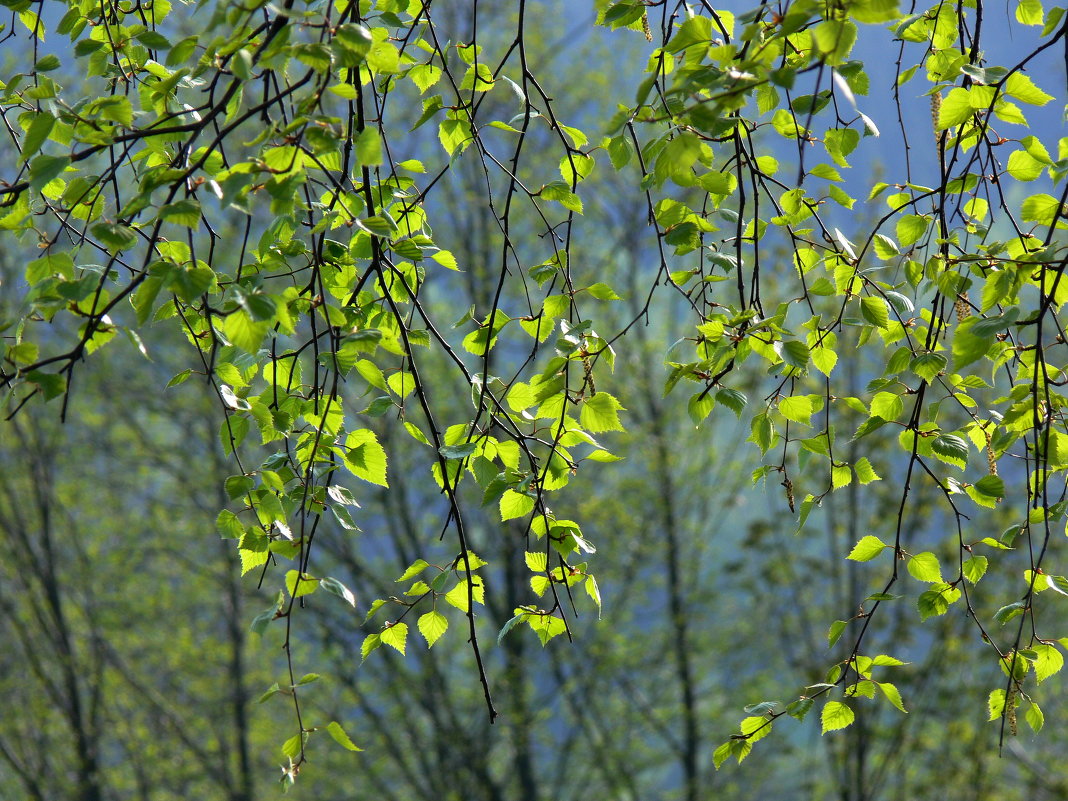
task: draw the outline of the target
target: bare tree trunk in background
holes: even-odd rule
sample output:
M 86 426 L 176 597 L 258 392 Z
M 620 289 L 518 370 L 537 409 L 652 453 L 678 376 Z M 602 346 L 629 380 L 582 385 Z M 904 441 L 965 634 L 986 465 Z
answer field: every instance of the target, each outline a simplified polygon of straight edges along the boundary
M 55 453 L 38 429 L 27 430 L 18 420 L 9 423 L 18 441 L 18 450 L 28 462 L 26 473 L 30 487 L 5 486 L 8 501 L 0 507 L 0 525 L 13 540 L 5 550 L 13 561 L 14 572 L 38 624 L 32 629 L 32 638 L 22 643 L 24 650 L 40 652 L 43 648 L 49 654 L 30 661 L 31 669 L 41 683 L 52 688 L 50 694 L 67 730 L 73 752 L 75 797 L 78 801 L 103 801 L 102 779 L 99 768 L 99 728 L 101 666 L 86 662 L 99 656 L 99 649 L 92 647 L 87 658 L 81 654 L 73 636 L 67 608 L 78 603 L 84 614 L 91 615 L 91 604 L 67 598 L 67 589 L 60 574 L 63 556 L 57 549 L 53 509 L 58 507 L 52 466 Z M 26 606 L 10 609 L 12 615 L 25 614 Z M 31 637 L 31 630 L 16 626 L 16 631 Z M 73 532 L 68 532 L 68 540 L 74 540 Z M 23 514 L 28 507 L 33 513 Z M 51 675 L 51 667 L 59 676 Z

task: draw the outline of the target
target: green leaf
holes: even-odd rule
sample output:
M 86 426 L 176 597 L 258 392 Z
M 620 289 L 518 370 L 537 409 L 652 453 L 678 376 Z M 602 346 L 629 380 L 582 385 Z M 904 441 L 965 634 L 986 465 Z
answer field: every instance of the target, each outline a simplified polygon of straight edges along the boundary
M 444 592 L 444 588 L 448 583 L 452 575 L 450 571 L 444 570 L 434 577 L 431 583 L 431 589 L 436 593 Z
M 404 572 L 396 581 L 398 583 L 404 582 L 416 577 L 420 573 L 430 565 L 424 559 L 416 559 Z
M 381 165 L 383 159 L 381 139 L 377 130 L 371 126 L 361 132 L 355 141 L 356 156 L 360 164 L 371 166 Z
M 1068 596 L 1068 578 L 1061 576 L 1045 575 L 1047 587 L 1062 595 Z
M 1018 22 L 1025 25 L 1041 25 L 1044 21 L 1044 13 L 1041 0 L 1019 0 L 1015 10 L 1015 17 Z
M 889 320 L 889 310 L 886 301 L 880 297 L 864 297 L 861 301 L 861 312 L 864 319 L 878 328 L 883 329 L 887 328 Z
M 863 562 L 869 561 L 880 555 L 885 548 L 890 547 L 880 539 L 873 535 L 866 535 L 859 540 L 846 558 L 851 560 Z
M 620 431 L 624 430 L 619 418 L 618 412 L 624 409 L 618 400 L 613 396 L 605 392 L 598 392 L 586 399 L 582 405 L 580 413 L 580 422 L 583 428 L 592 433 L 599 433 L 609 431 Z
M 814 347 L 811 351 L 811 357 L 813 365 L 826 376 L 830 376 L 838 362 L 838 354 L 829 346 Z
M 847 625 L 847 621 L 841 620 L 836 620 L 830 625 L 828 632 L 828 646 L 833 647 L 841 637 L 844 632 Z
M 824 136 L 824 144 L 827 151 L 836 164 L 843 167 L 850 167 L 846 157 L 854 151 L 860 139 L 860 133 L 850 128 L 829 129 Z
M 48 54 L 39 59 L 34 65 L 34 70 L 39 73 L 52 71 L 59 68 L 61 64 L 59 57 L 54 54 Z
M 584 585 L 585 590 L 587 594 L 596 605 L 598 609 L 598 615 L 600 618 L 601 600 L 601 596 L 598 583 L 594 575 L 590 574 L 586 578 Z
M 667 45 L 667 52 L 676 53 L 697 45 L 708 46 L 712 36 L 711 30 L 712 22 L 709 17 L 699 16 L 694 16 L 687 19 L 679 25 L 674 34 Z
M 717 391 L 716 396 L 716 402 L 725 406 L 740 417 L 747 402 L 747 397 L 739 391 L 727 388 L 724 388 Z
M 851 725 L 855 719 L 855 713 L 849 706 L 842 702 L 836 701 L 828 701 L 821 712 L 822 733 L 844 729 Z
M 934 583 L 943 581 L 939 563 L 937 557 L 932 552 L 924 552 L 915 555 L 908 560 L 907 567 L 908 572 L 915 578 L 920 581 Z
M 1035 733 L 1040 732 L 1044 725 L 1044 716 L 1038 704 L 1033 701 L 1029 701 L 1029 707 L 1025 715 L 1025 719 Z
M 532 512 L 534 508 L 535 502 L 534 498 L 528 496 L 511 490 L 506 490 L 500 498 L 499 506 L 502 522 L 512 519 L 520 518 L 524 517 Z
M 1038 106 L 1043 106 L 1052 101 L 1053 97 L 1037 87 L 1029 76 L 1021 72 L 1014 72 L 1006 79 L 1003 88 L 1004 92 L 1022 102 Z
M 1055 645 L 1042 643 L 1037 643 L 1033 649 L 1036 653 L 1036 657 L 1033 661 L 1036 679 L 1040 683 L 1061 670 L 1064 664 L 1064 657 Z
M 1018 601 L 1001 607 L 995 614 L 993 619 L 1000 624 L 1004 625 L 1012 619 L 1024 613 L 1026 605 L 1025 601 Z
M 453 253 L 447 250 L 440 250 L 431 254 L 431 259 L 437 263 L 453 271 L 459 271 L 459 266 Z
M 471 456 L 475 452 L 478 447 L 478 443 L 474 442 L 467 442 L 454 445 L 447 445 L 439 448 L 439 453 L 447 459 L 465 459 Z
M 319 588 L 319 581 L 306 573 L 302 573 L 297 570 L 291 570 L 286 573 L 285 581 L 286 589 L 290 596 L 295 598 L 312 594 Z
M 194 229 L 199 226 L 201 218 L 201 208 L 199 202 L 194 199 L 186 199 L 165 205 L 160 209 L 159 216 L 160 220 L 177 224 Z
M 353 474 L 362 479 L 376 485 L 388 487 L 387 474 L 387 457 L 374 432 L 368 429 L 360 429 L 349 434 L 345 442 L 345 464 Z
M 873 239 L 873 248 L 876 256 L 882 260 L 887 261 L 895 259 L 900 253 L 897 245 L 890 237 L 880 234 L 876 234 Z
M 1024 200 L 1021 207 L 1022 218 L 1026 221 L 1038 223 L 1044 225 L 1052 225 L 1059 214 L 1063 217 L 1060 201 L 1047 194 L 1036 194 L 1029 197 Z
M 467 579 L 461 579 L 450 591 L 443 596 L 448 603 L 466 613 L 469 611 L 469 602 L 468 593 L 469 583 Z M 484 603 L 485 589 L 481 579 L 475 577 L 470 584 L 471 592 L 471 599 L 476 603 Z
M 860 483 L 865 485 L 882 479 L 875 471 L 866 457 L 861 457 L 854 465 L 854 470 Z
M 718 746 L 713 753 L 713 763 L 716 770 L 718 771 L 724 762 L 730 757 L 733 741 L 728 741 Z
M 847 465 L 832 465 L 832 488 L 836 490 L 850 484 L 852 480 L 852 472 Z
M 525 552 L 525 562 L 530 571 L 538 573 L 545 572 L 547 568 L 547 554 L 543 551 L 539 552 Z
M 209 267 L 201 266 L 174 270 L 171 274 L 171 288 L 178 297 L 188 302 L 192 302 L 210 291 L 216 279 L 214 272 Z M 266 333 L 268 320 L 259 320 L 250 316 L 250 320 L 256 323 L 262 323 L 264 333 Z
M 993 721 L 1001 717 L 1004 712 L 1005 706 L 1005 689 L 995 689 L 989 694 L 988 701 L 988 711 L 989 715 L 988 720 Z
M 773 423 L 768 414 L 763 413 L 754 416 L 751 422 L 751 434 L 748 440 L 755 443 L 760 449 L 762 453 L 765 453 L 771 448 L 775 441 L 775 428 Z
M 379 417 L 388 413 L 395 405 L 391 398 L 387 396 L 380 396 L 371 401 L 362 413 L 371 417 Z M 435 468 L 439 467 L 435 464 Z
M 957 435 L 947 434 L 941 434 L 932 441 L 931 446 L 933 453 L 942 461 L 964 469 L 966 465 L 968 453 L 968 446 L 966 441 Z
M 988 497 L 1001 499 L 1005 497 L 1005 488 L 1003 480 L 999 476 L 993 475 L 987 475 L 973 485 L 975 490 L 981 494 Z
M 1035 160 L 1044 165 L 1049 165 L 1053 164 L 1053 160 L 1043 144 L 1036 136 L 1026 136 L 1020 140 L 1020 143 L 1026 153 Z
M 295 760 L 299 756 L 306 737 L 305 733 L 299 733 L 287 739 L 283 744 L 281 748 L 283 754 L 291 760 Z
M 898 220 L 895 226 L 895 231 L 899 242 L 902 247 L 910 247 L 922 238 L 926 232 L 928 226 L 928 222 L 926 218 L 922 216 L 913 214 L 904 216 Z
M 530 613 L 524 610 L 516 610 L 517 613 L 503 625 L 498 634 L 497 641 L 498 647 L 502 642 L 504 637 L 519 623 L 526 619 Z
M 786 708 L 786 713 L 798 720 L 803 720 L 814 704 L 814 699 L 807 697 L 803 697 L 791 703 Z
M 356 603 L 356 599 L 352 591 L 337 579 L 332 577 L 327 577 L 320 580 L 319 584 L 324 589 L 336 595 L 344 600 L 355 609 Z
M 333 41 L 353 55 L 358 61 L 363 59 L 370 50 L 373 44 L 373 38 L 371 32 L 361 24 L 347 23 L 336 27 Z
M 740 732 L 747 736 L 750 743 L 754 743 L 770 734 L 773 727 L 772 721 L 767 718 L 762 714 L 748 716 L 740 722 Z
M 29 173 L 31 190 L 39 191 L 52 181 L 62 175 L 71 162 L 70 156 L 52 156 L 41 154 L 31 160 Z M 104 242 L 105 246 L 110 243 Z
M 407 632 L 408 628 L 406 623 L 398 622 L 384 628 L 379 634 L 382 643 L 388 645 L 398 651 L 403 655 L 405 653 Z
M 923 621 L 933 616 L 939 616 L 948 612 L 949 602 L 941 591 L 934 590 L 929 590 L 922 593 L 917 600 L 917 607 Z
M 961 124 L 972 117 L 975 112 L 967 89 L 958 87 L 951 90 L 943 99 L 940 106 L 937 129 L 941 131 Z
M 334 741 L 349 751 L 358 752 L 363 750 L 355 745 L 339 723 L 335 721 L 331 721 L 325 728 Z
M 460 119 L 446 119 L 439 124 L 439 140 L 443 147 L 450 156 L 454 155 L 457 150 L 463 150 L 470 143 L 472 136 L 470 123 L 466 120 Z
M 1006 169 L 1012 177 L 1018 180 L 1027 182 L 1032 181 L 1041 176 L 1045 168 L 1044 164 L 1034 158 L 1024 150 L 1017 150 L 1010 155 L 1006 165 Z
M 34 285 L 49 277 L 58 276 L 69 279 L 73 279 L 75 275 L 75 264 L 70 254 L 63 252 L 48 252 L 42 257 L 29 262 L 26 266 L 25 277 L 27 284 Z
M 378 648 L 382 643 L 380 633 L 373 633 L 365 637 L 361 646 L 361 659 L 365 660 L 370 653 Z
M 22 143 L 22 158 L 25 162 L 32 158 L 47 140 L 56 122 L 55 117 L 45 111 L 36 114 L 27 131 Z
M 223 331 L 232 344 L 251 354 L 256 354 L 269 328 L 269 324 L 265 322 L 253 322 L 245 311 L 235 311 L 226 317 L 223 322 Z
M 985 574 L 988 565 L 988 561 L 987 557 L 981 556 L 973 556 L 963 562 L 962 568 L 962 572 L 965 578 L 973 584 L 977 583 Z
M 699 426 L 707 417 L 716 404 L 714 398 L 710 393 L 704 392 L 693 394 L 689 400 L 687 406 L 687 411 L 691 420 L 695 426 Z
M 37 370 L 33 370 L 25 374 L 26 380 L 36 385 L 43 395 L 45 400 L 47 401 L 60 396 L 66 391 L 66 379 L 61 375 L 54 373 L 50 373 Z
M 440 637 L 444 634 L 448 627 L 448 619 L 442 614 L 434 610 L 432 610 L 419 617 L 417 624 L 420 632 L 427 642 L 428 647 L 432 647 Z
M 16 364 L 31 364 L 38 360 L 39 348 L 37 344 L 33 342 L 23 342 L 7 348 L 6 358 Z
M 788 420 L 806 425 L 811 425 L 811 416 L 814 410 L 814 405 L 812 399 L 808 396 L 790 396 L 782 399 L 779 404 L 779 411 Z
M 558 202 L 565 208 L 580 214 L 583 213 L 583 205 L 581 199 L 565 184 L 560 180 L 544 185 L 538 194 L 544 199 Z
M 953 339 L 952 348 L 954 359 L 954 368 L 959 371 L 964 367 L 986 356 L 994 342 L 994 333 L 982 334 L 976 330 L 983 321 L 981 318 L 971 317 L 964 320 L 957 326 Z
M 792 367 L 799 369 L 805 369 L 810 359 L 810 350 L 804 343 L 796 340 L 791 340 L 784 342 L 781 354 L 783 360 Z
M 854 47 L 857 37 L 857 27 L 852 21 L 835 19 L 828 19 L 815 26 L 813 30 L 813 36 L 816 46 L 824 55 L 826 63 L 832 65 L 839 65 L 843 63 Z
M 389 388 L 391 390 L 402 399 L 406 398 L 416 388 L 414 376 L 410 373 L 402 370 L 391 374 L 386 381 Z
M 899 691 L 896 686 L 888 682 L 877 682 L 876 684 L 892 705 L 902 712 L 907 713 Z
M 838 170 L 826 164 L 818 164 L 813 167 L 808 174 L 832 181 L 842 181 L 843 179 Z
M 787 109 L 779 108 L 772 117 L 772 125 L 779 134 L 788 139 L 800 139 L 806 136 L 807 132 L 796 115 Z M 830 152 L 830 148 L 828 145 L 828 151 L 834 158 L 834 154 Z M 837 162 L 844 166 L 848 165 Z
M 1013 124 L 1017 124 L 1027 126 L 1029 123 L 1025 116 L 1016 104 L 1000 100 L 994 105 L 994 112 L 996 117 L 1001 120 Z
M 875 394 L 872 399 L 870 409 L 871 417 L 878 417 L 885 421 L 895 421 L 900 417 L 904 410 L 904 404 L 901 396 L 895 393 L 880 391 Z
M 620 297 L 611 286 L 602 282 L 598 282 L 587 287 L 586 291 L 599 300 L 619 300 Z
M 909 366 L 912 371 L 929 383 L 933 381 L 936 376 L 943 372 L 948 364 L 948 359 L 943 355 L 936 353 L 923 353 L 912 359 Z

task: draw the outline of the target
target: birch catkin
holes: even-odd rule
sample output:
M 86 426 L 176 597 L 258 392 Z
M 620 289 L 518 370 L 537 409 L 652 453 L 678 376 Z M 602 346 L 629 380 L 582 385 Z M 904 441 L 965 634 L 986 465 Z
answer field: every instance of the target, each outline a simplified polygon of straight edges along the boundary
M 932 128 L 934 135 L 936 145 L 940 145 L 942 140 L 942 133 L 939 127 L 940 112 L 942 104 L 942 96 L 940 92 L 935 92 L 931 97 L 931 106 Z

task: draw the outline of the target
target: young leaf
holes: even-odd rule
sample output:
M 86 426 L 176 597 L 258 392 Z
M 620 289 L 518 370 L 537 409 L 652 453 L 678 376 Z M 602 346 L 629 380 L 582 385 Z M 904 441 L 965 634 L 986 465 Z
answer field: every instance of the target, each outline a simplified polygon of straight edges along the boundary
M 877 537 L 873 535 L 866 535 L 859 540 L 853 548 L 847 558 L 851 560 L 865 562 L 873 559 L 880 554 L 885 548 L 890 547 L 884 543 Z
M 387 625 L 379 634 L 381 642 L 392 647 L 403 655 L 405 651 L 408 625 L 402 622 L 398 622 L 391 625 Z
M 942 581 L 942 577 L 939 563 L 937 557 L 932 552 L 924 552 L 915 555 L 908 560 L 907 569 L 910 574 L 919 581 L 933 583 Z
M 988 559 L 984 556 L 973 556 L 963 562 L 962 569 L 963 575 L 967 580 L 973 584 L 977 583 L 985 574 L 988 566 Z
M 889 682 L 877 683 L 876 684 L 893 706 L 902 712 L 907 713 L 900 694 L 896 686 Z
M 432 647 L 439 638 L 444 634 L 448 627 L 448 619 L 442 614 L 434 610 L 432 610 L 419 617 L 417 624 L 420 632 L 427 642 L 428 647 Z
M 387 473 L 387 457 L 374 432 L 369 429 L 360 429 L 349 434 L 345 442 L 345 464 L 357 477 L 374 484 L 388 488 Z
M 305 573 L 303 574 L 296 570 L 291 570 L 286 573 L 285 582 L 287 591 L 291 597 L 300 597 L 314 593 L 319 587 L 320 581 Z
M 619 401 L 613 396 L 605 392 L 598 392 L 585 400 L 580 410 L 580 422 L 583 428 L 594 434 L 609 431 L 622 431 L 623 427 L 618 414 L 623 408 Z
M 790 396 L 782 399 L 779 404 L 779 412 L 787 419 L 805 425 L 811 425 L 811 416 L 814 410 L 814 405 L 812 399 L 807 396 Z
M 344 600 L 355 609 L 356 604 L 356 600 L 353 592 L 338 580 L 332 577 L 327 577 L 322 579 L 319 583 L 322 588 L 336 595 Z
M 336 742 L 347 750 L 355 752 L 362 751 L 362 749 L 355 745 L 338 722 L 332 721 L 326 727 L 327 731 L 333 739 Z
M 844 729 L 852 724 L 855 719 L 855 713 L 849 706 L 842 702 L 836 701 L 828 701 L 825 705 L 821 715 L 822 733 Z
M 1033 649 L 1036 653 L 1036 657 L 1033 661 L 1034 665 L 1036 680 L 1040 683 L 1061 670 L 1065 659 L 1056 646 L 1051 644 L 1040 643 L 1035 645 Z
M 525 619 L 530 613 L 524 610 L 517 610 L 516 614 L 503 625 L 497 637 L 497 644 L 500 645 L 503 639 L 517 624 Z

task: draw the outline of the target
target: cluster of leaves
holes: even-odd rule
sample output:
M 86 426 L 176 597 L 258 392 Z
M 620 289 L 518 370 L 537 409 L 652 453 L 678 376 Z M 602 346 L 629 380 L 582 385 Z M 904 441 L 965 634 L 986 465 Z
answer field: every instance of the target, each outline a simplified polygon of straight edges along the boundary
M 1029 132 L 1021 104 L 1044 106 L 1054 99 L 1024 71 L 1044 50 L 1066 39 L 1065 11 L 1020 2 L 1015 21 L 1039 29 L 1037 47 L 1011 67 L 988 66 L 980 42 L 984 8 L 976 3 L 942 4 L 906 17 L 887 2 L 799 2 L 774 11 L 766 5 L 738 17 L 726 11 L 692 14 L 678 24 L 663 10 L 660 47 L 653 53 L 634 105 L 619 112 L 607 147 L 617 168 L 636 160 L 660 245 L 662 274 L 693 308 L 697 330 L 669 353 L 667 393 L 688 381 L 699 385 L 687 405 L 696 424 L 721 404 L 740 414 L 750 407 L 751 441 L 763 455 L 780 454 L 753 472 L 754 483 L 778 473 L 791 511 L 798 495 L 800 528 L 828 494 L 854 483 L 866 484 L 899 475 L 900 511 L 884 533 L 864 536 L 847 558 L 867 562 L 890 550 L 884 588 L 864 599 L 854 618 L 831 625 L 830 646 L 851 631 L 849 654 L 790 705 L 761 703 L 714 756 L 717 767 L 732 754 L 740 761 L 781 715 L 805 717 L 815 697 L 840 689 L 847 700 L 827 700 L 821 716 L 825 733 L 852 723 L 851 698 L 879 695 L 904 712 L 897 688 L 872 678 L 872 666 L 901 664 L 892 657 L 860 654 L 868 624 L 880 606 L 903 597 L 892 593 L 903 559 L 911 576 L 926 586 L 915 600 L 922 620 L 962 604 L 1005 672 L 1005 686 L 991 694 L 991 713 L 1016 726 L 1009 698 L 1030 702 L 1029 720 L 1040 729 L 1043 715 L 1023 687 L 1029 674 L 1039 682 L 1059 669 L 1067 639 L 1056 640 L 1035 617 L 1037 593 L 1065 594 L 1068 584 L 1047 567 L 1055 529 L 1064 528 L 1068 445 L 1062 388 L 1068 379 L 1063 322 L 1066 196 L 1039 193 L 1019 197 L 1008 190 L 1014 180 L 1062 186 L 1068 167 L 1068 137 L 1049 144 Z M 899 47 L 894 97 L 899 121 L 909 113 L 901 92 L 926 77 L 934 115 L 928 186 L 913 178 L 914 165 L 900 183 L 875 182 L 866 201 L 886 204 L 872 227 L 854 241 L 831 222 L 855 207 L 842 174 L 866 137 L 880 137 L 879 125 L 859 108 L 871 82 L 863 63 L 852 58 L 861 25 L 886 25 Z M 952 572 L 944 575 L 934 552 L 911 553 L 907 498 L 916 481 L 931 481 L 955 519 Z M 1021 617 L 1003 638 L 976 611 L 974 587 L 994 561 L 1023 542 L 1028 560 L 1020 595 L 993 615 L 998 627 Z M 757 359 L 771 379 L 764 401 L 753 404 L 727 383 L 734 370 Z M 649 30 L 644 4 L 624 1 L 605 11 L 606 24 Z M 1009 498 L 1018 521 L 999 538 L 984 535 L 983 513 Z M 839 390 L 840 353 L 871 377 L 864 397 Z M 769 241 L 792 253 L 792 275 L 768 265 Z M 795 151 L 796 179 L 785 176 L 780 153 Z M 902 144 L 913 148 L 902 121 Z M 847 462 L 843 452 L 866 454 Z
M 367 615 L 395 613 L 364 641 L 364 658 L 383 643 L 404 653 L 410 612 L 429 647 L 450 627 L 438 600 L 462 612 L 490 716 L 495 714 L 475 624 L 486 590 L 465 527 L 466 489 L 505 520 L 524 520 L 532 599 L 518 599 L 500 637 L 525 622 L 543 644 L 568 630 L 573 586 L 580 583 L 598 608 L 601 594 L 584 558 L 595 550 L 578 523 L 555 515 L 548 495 L 574 481 L 584 463 L 614 461 L 597 436 L 622 429 L 620 399 L 596 387 L 614 369 L 615 345 L 666 285 L 693 311 L 691 335 L 670 348 L 665 392 L 691 385 L 687 408 L 698 425 L 721 406 L 748 421 L 757 451 L 780 456 L 753 471 L 757 483 L 777 473 L 801 524 L 835 490 L 899 475 L 900 510 L 891 530 L 866 536 L 848 557 L 864 562 L 892 550 L 885 586 L 830 630 L 831 646 L 849 632 L 849 653 L 790 705 L 758 704 L 714 759 L 743 758 L 781 715 L 805 716 L 817 696 L 842 693 L 823 707 L 824 731 L 848 727 L 858 695 L 905 709 L 896 687 L 873 673 L 900 660 L 860 653 L 871 617 L 894 596 L 901 561 L 924 588 L 916 600 L 924 619 L 962 603 L 1005 671 L 1005 685 L 991 694 L 991 712 L 1014 727 L 1016 704 L 1060 665 L 1058 646 L 1035 617 L 1037 593 L 1068 594 L 1068 582 L 1047 568 L 1054 530 L 1068 514 L 1063 325 L 1066 196 L 1037 192 L 1019 200 L 1007 190 L 1014 181 L 1064 185 L 1068 143 L 1011 134 L 1028 123 L 1018 104 L 1042 106 L 1053 100 L 1024 70 L 1067 34 L 1064 12 L 1024 0 L 1014 15 L 1040 42 L 1012 67 L 987 66 L 981 46 L 983 7 L 963 1 L 905 17 L 890 0 L 765 4 L 746 14 L 640 2 L 600 3 L 599 24 L 641 31 L 654 45 L 633 104 L 618 111 L 601 143 L 561 120 L 526 59 L 525 4 L 519 4 L 514 38 L 497 54 L 473 40 L 450 41 L 430 2 L 343 0 L 313 6 L 210 3 L 194 34 L 171 3 L 74 2 L 49 34 L 65 38 L 62 56 L 45 50 L 45 25 L 29 0 L 3 0 L 32 55 L 21 71 L 0 76 L 0 110 L 16 150 L 14 176 L 0 184 L 0 230 L 11 245 L 44 251 L 26 266 L 22 314 L 0 322 L 4 348 L 0 376 L 11 415 L 34 397 L 70 402 L 77 365 L 120 333 L 144 351 L 138 330 L 156 321 L 180 327 L 197 358 L 171 385 L 199 376 L 219 395 L 221 445 L 238 467 L 224 487 L 234 507 L 219 512 L 218 531 L 236 542 L 243 573 L 277 574 L 278 600 L 253 623 L 256 631 L 282 619 L 297 732 L 285 744 L 287 782 L 300 772 L 309 734 L 323 727 L 344 747 L 356 747 L 337 723 L 313 726 L 303 718 L 289 635 L 294 615 L 320 587 L 355 608 L 361 601 L 341 580 L 316 575 L 313 544 L 327 516 L 352 535 L 359 533 L 359 494 L 342 485 L 346 474 L 374 488 L 390 485 L 382 431 L 392 426 L 426 454 L 426 476 L 442 493 L 442 535 L 452 531 L 457 555 L 444 565 L 418 560 L 399 578 L 405 596 L 373 600 Z M 926 80 L 934 112 L 930 180 L 873 184 L 866 201 L 887 206 L 860 236 L 843 172 L 879 127 L 860 107 L 871 80 L 853 53 L 860 25 L 887 27 L 900 46 L 894 102 L 903 121 L 901 89 Z M 658 265 L 643 312 L 616 335 L 598 334 L 595 313 L 620 295 L 603 279 L 585 285 L 572 267 L 581 186 L 607 160 L 645 195 Z M 486 209 L 504 242 L 488 302 L 455 318 L 448 287 L 466 269 L 435 238 L 430 214 L 434 187 L 460 162 L 484 174 Z M 906 500 L 918 480 L 937 486 L 954 520 L 955 576 L 909 538 Z M 972 603 L 975 583 L 1022 542 L 1029 560 L 1022 593 L 994 616 L 1011 633 L 1000 638 Z M 1003 499 L 1018 511 L 1018 522 L 1000 538 L 984 536 L 976 519 Z M 770 380 L 764 400 L 752 401 L 730 381 L 758 361 Z M 835 392 L 840 360 L 872 373 L 865 395 Z M 519 240 L 513 227 L 520 207 L 542 222 L 537 244 Z M 446 420 L 433 395 L 471 397 L 466 419 Z M 452 384 L 429 387 L 420 368 L 433 358 L 450 365 Z M 841 458 L 842 432 L 871 449 L 850 463 Z M 551 142 L 548 165 L 526 157 L 535 136 Z M 792 255 L 783 270 L 767 251 L 775 241 Z M 77 77 L 69 87 L 50 76 L 62 67 Z
M 364 656 L 383 642 L 404 652 L 407 612 L 420 606 L 419 628 L 430 646 L 449 625 L 435 605 L 439 596 L 465 613 L 490 712 L 495 715 L 479 652 L 474 610 L 486 591 L 474 572 L 482 562 L 468 549 L 458 484 L 470 475 L 503 520 L 527 520 L 533 593 L 552 602 L 516 608 L 543 643 L 564 632 L 567 591 L 579 579 L 599 606 L 596 581 L 576 555 L 595 551 L 575 522 L 556 518 L 545 495 L 568 484 L 583 461 L 613 461 L 593 435 L 620 429 L 621 402 L 594 387 L 594 369 L 611 368 L 615 354 L 579 309 L 619 297 L 608 285 L 575 286 L 569 268 L 570 225 L 582 208 L 575 189 L 594 167 L 584 134 L 560 121 L 523 60 L 521 38 L 493 66 L 478 44 L 441 40 L 428 4 L 339 2 L 314 10 L 219 3 L 203 34 L 184 35 L 185 20 L 164 0 L 143 5 L 73 3 L 54 31 L 73 48 L 68 72 L 88 79 L 67 89 L 49 76 L 64 63 L 43 49 L 46 29 L 29 2 L 8 3 L 33 41 L 33 66 L 4 78 L 0 103 L 17 151 L 17 174 L 2 187 L 4 236 L 45 252 L 26 266 L 23 315 L 5 322 L 3 381 L 11 415 L 34 396 L 69 403 L 77 364 L 121 333 L 145 351 L 137 329 L 164 320 L 182 328 L 199 362 L 173 377 L 172 387 L 198 375 L 216 388 L 221 413 L 220 440 L 239 468 L 224 487 L 235 508 L 219 512 L 218 532 L 236 542 L 243 574 L 282 565 L 277 603 L 255 619 L 254 631 L 284 618 L 287 654 L 292 613 L 321 587 L 356 607 L 356 595 L 337 578 L 315 576 L 312 544 L 324 514 L 350 533 L 358 532 L 358 495 L 341 484 L 343 472 L 371 485 L 388 487 L 388 459 L 375 428 L 393 421 L 427 456 L 428 474 L 446 496 L 445 527 L 454 529 L 459 555 L 429 583 L 418 581 L 399 598 L 371 602 L 368 618 L 387 604 L 401 613 L 365 641 Z M 499 285 L 518 270 L 522 293 L 498 291 L 489 307 L 442 319 L 425 288 L 462 267 L 434 238 L 424 205 L 429 191 L 465 152 L 497 167 L 506 180 L 496 217 L 506 236 Z M 419 372 L 424 353 L 447 357 L 472 404 L 469 419 L 449 425 L 440 420 Z M 561 160 L 538 190 L 516 177 L 526 141 L 543 130 L 556 138 Z M 544 222 L 548 252 L 535 259 L 507 235 L 512 206 L 524 200 Z M 284 747 L 292 780 L 302 764 L 309 727 L 302 719 L 292 657 L 288 687 L 301 731 Z M 520 113 L 510 122 L 482 121 L 478 110 L 491 92 L 508 94 Z M 394 158 L 424 124 L 437 129 L 423 160 Z M 533 363 L 547 353 L 525 382 L 508 362 Z M 520 314 L 505 312 L 504 302 L 524 303 Z

